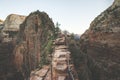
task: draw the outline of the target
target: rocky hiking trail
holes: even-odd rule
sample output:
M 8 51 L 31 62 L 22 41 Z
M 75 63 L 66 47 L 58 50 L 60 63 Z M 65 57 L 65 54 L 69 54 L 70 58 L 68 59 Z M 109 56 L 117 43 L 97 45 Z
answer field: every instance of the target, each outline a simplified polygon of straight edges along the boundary
M 72 63 L 71 57 L 70 55 L 71 53 L 68 49 L 66 37 L 62 35 L 63 36 L 61 36 L 55 40 L 54 39 L 53 45 L 54 43 L 54 50 L 52 54 L 50 55 L 51 59 L 51 64 L 46 66 L 43 66 L 42 69 L 37 69 L 31 72 L 30 79 L 31 80 L 78 80 L 78 78 L 75 71 L 74 66 Z

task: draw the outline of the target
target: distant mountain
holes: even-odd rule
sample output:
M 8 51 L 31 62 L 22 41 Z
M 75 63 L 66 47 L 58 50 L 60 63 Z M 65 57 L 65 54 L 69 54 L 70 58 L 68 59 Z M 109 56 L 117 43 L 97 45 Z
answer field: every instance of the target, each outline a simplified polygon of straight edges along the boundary
M 74 34 L 74 38 L 77 40 L 81 39 L 80 38 L 80 34 Z

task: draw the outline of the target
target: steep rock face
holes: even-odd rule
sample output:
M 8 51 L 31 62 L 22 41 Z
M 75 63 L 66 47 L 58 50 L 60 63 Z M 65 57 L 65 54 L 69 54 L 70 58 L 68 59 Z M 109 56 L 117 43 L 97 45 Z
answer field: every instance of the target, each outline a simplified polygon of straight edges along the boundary
M 14 14 L 10 14 L 12 15 L 9 15 L 6 19 L 3 24 L 3 29 L 1 31 L 1 36 L 3 37 L 2 42 L 8 42 L 13 40 L 14 39 L 15 41 L 16 37 L 17 33 L 18 34 L 20 24 L 24 21 L 26 17 L 21 15 Z
M 15 47 L 16 44 L 13 44 L 16 42 L 12 40 L 11 39 L 8 43 L 9 36 L 6 37 L 6 34 L 8 34 L 9 31 L 11 35 L 11 32 L 14 32 L 15 29 L 18 33 L 19 27 L 19 25 L 23 22 L 25 17 L 20 15 L 12 14 L 8 16 L 4 22 L 1 20 L 0 21 L 0 80 L 16 80 L 18 76 L 19 80 L 23 79 L 22 78 L 22 77 L 18 75 L 22 75 L 18 73 L 15 68 L 13 57 L 14 57 L 13 55 L 13 51 Z M 13 35 L 17 35 L 16 33 L 12 33 Z M 5 41 L 5 37 L 7 40 L 8 41 Z M 8 32 L 6 32 L 7 30 Z
M 3 24 L 3 20 L 0 19 L 0 24 Z
M 18 32 L 19 28 L 19 26 L 22 22 L 23 24 L 23 20 L 24 21 L 26 17 L 22 15 L 13 14 L 9 14 L 11 15 L 8 15 L 6 19 L 3 24 L 4 24 L 4 26 L 3 30 L 5 30 L 6 31 L 7 30 L 9 31 L 14 30 L 12 31 L 16 30 L 15 31 L 17 30 Z
M 119 73 L 120 75 L 120 13 L 120 0 L 115 0 L 112 6 L 111 6 L 106 10 L 103 12 L 97 17 L 95 19 L 91 24 L 89 29 L 81 36 L 80 45 L 81 51 L 85 54 L 81 54 L 82 60 L 82 62 L 80 64 L 79 70 L 81 70 L 80 75 L 81 73 L 81 77 L 80 78 L 84 80 L 119 80 L 120 78 Z
M 1 34 L 1 30 L 3 29 L 3 22 L 0 18 L 0 32 Z
M 0 43 L 0 80 L 8 80 L 13 79 L 12 76 L 15 76 L 16 72 L 15 67 L 13 61 L 13 50 L 15 46 L 16 45 L 12 45 L 14 44 L 10 42 L 8 43 Z
M 1 30 L 3 29 L 3 22 L 0 18 L 0 32 L 1 34 Z
M 20 29 L 17 41 L 17 45 L 14 51 L 14 59 L 17 71 L 21 73 L 24 77 L 26 79 L 28 79 L 31 71 L 45 64 L 47 64 L 47 62 L 45 62 L 48 55 L 46 51 L 49 51 L 47 50 L 49 46 L 48 47 L 48 43 L 50 46 L 50 42 L 52 39 L 53 34 L 54 36 L 54 25 L 52 21 L 46 13 L 37 11 L 35 12 L 30 14 L 23 23 L 20 27 Z

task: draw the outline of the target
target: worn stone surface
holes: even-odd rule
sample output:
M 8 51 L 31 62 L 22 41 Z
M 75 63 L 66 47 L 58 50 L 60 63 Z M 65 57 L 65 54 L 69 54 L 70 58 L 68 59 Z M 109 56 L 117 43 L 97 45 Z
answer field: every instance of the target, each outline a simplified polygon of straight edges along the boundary
M 0 19 L 0 24 L 3 24 L 3 20 Z
M 26 17 L 21 15 L 13 14 L 9 14 L 11 15 L 8 15 L 4 22 L 2 22 L 4 23 L 0 25 L 1 29 L 1 31 L 0 35 L 3 39 L 2 38 L 2 42 L 8 42 L 13 40 L 14 39 L 15 40 L 18 33 L 20 24 L 24 21 Z
M 19 26 L 22 22 L 23 24 L 24 19 L 25 21 L 26 16 L 15 14 L 11 14 L 9 15 L 8 15 L 3 24 L 4 24 L 4 26 L 3 30 L 6 31 L 13 31 L 11 30 L 15 31 L 18 31 L 19 30 Z
M 4 21 L 0 19 L 0 32 L 1 34 L 1 30 L 3 29 L 3 23 Z
M 45 51 L 48 51 L 49 53 L 48 48 L 51 49 L 49 41 L 51 41 L 51 39 L 54 33 L 54 25 L 52 21 L 49 17 L 45 12 L 41 12 L 37 11 L 35 12 L 30 14 L 23 23 L 20 27 L 20 31 L 19 32 L 17 41 L 17 45 L 14 51 L 15 57 L 14 59 L 17 71 L 22 73 L 25 79 L 28 79 L 29 75 L 30 77 L 30 72 L 35 69 L 47 63 L 45 62 L 48 55 L 49 54 Z
M 55 28 L 54 30 L 54 24 L 49 16 L 44 12 L 40 12 L 38 11 L 31 13 L 25 20 L 23 23 L 20 21 L 23 21 L 23 19 L 21 19 L 21 16 L 12 15 L 9 16 L 4 23 L 5 24 L 6 24 L 4 29 L 12 31 L 11 30 L 10 28 L 14 28 L 15 23 L 13 26 L 12 23 L 14 23 L 14 19 L 18 24 L 22 23 L 20 26 L 20 29 L 18 28 L 19 26 L 17 25 L 15 28 L 19 29 L 18 31 L 18 35 L 16 34 L 17 36 L 15 40 L 12 40 L 8 42 L 0 42 L 0 80 L 29 80 L 30 72 L 35 69 L 39 67 L 39 68 L 44 65 L 48 63 L 47 57 L 52 49 L 51 44 L 53 37 Z M 10 17 L 12 16 L 12 18 Z M 12 21 L 10 20 L 12 19 Z
M 19 73 L 18 74 L 15 68 L 13 57 L 13 50 L 15 47 L 15 45 L 11 42 L 7 42 L 9 43 L 0 43 L 0 80 L 21 80 L 22 78 Z M 20 79 L 17 79 L 18 78 Z
M 120 0 L 115 0 L 112 6 L 111 6 L 106 10 L 103 12 L 97 17 L 94 20 L 91 24 L 89 29 L 81 36 L 80 41 L 80 45 L 81 51 L 85 54 L 81 54 L 82 62 L 80 64 L 79 70 L 82 70 L 79 72 L 81 75 L 81 79 L 84 80 L 119 80 L 120 78 L 120 44 L 120 10 Z

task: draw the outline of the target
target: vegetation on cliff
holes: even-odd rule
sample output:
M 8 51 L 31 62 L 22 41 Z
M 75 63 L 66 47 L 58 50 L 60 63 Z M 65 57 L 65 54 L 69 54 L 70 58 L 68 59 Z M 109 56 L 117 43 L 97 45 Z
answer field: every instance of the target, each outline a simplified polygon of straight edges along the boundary
M 49 18 L 49 17 L 45 12 L 35 11 L 37 12 L 32 12 L 25 20 L 23 23 L 22 25 L 21 23 L 20 29 L 17 40 L 17 46 L 15 50 L 15 60 L 20 62 L 21 63 L 15 62 L 16 65 L 19 65 L 15 68 L 19 69 L 17 70 L 24 74 L 23 76 L 27 78 L 28 78 L 28 75 L 29 77 L 31 71 L 37 68 L 41 68 L 44 65 L 48 65 L 50 61 L 49 60 L 48 58 L 49 56 L 52 52 L 52 44 L 55 34 L 55 30 L 54 23 L 53 23 L 51 18 Z M 17 57 L 18 55 L 22 57 Z
M 84 56 L 85 60 L 86 60 L 84 64 L 85 64 L 83 70 L 85 71 L 83 72 L 90 73 L 85 75 L 82 73 L 82 77 L 84 75 L 84 77 L 88 77 L 88 80 L 119 80 L 120 78 L 120 76 L 117 74 L 120 74 L 120 69 L 117 67 L 120 67 L 119 59 L 120 59 L 120 41 L 119 43 L 120 37 L 120 23 L 119 18 L 120 20 L 120 13 L 119 15 L 120 9 L 120 0 L 115 0 L 112 6 L 111 6 L 106 10 L 99 15 L 99 16 L 95 18 L 91 24 L 89 29 L 81 36 L 80 41 L 80 48 L 82 52 L 86 53 L 86 56 Z M 87 80 L 86 78 L 85 80 Z

